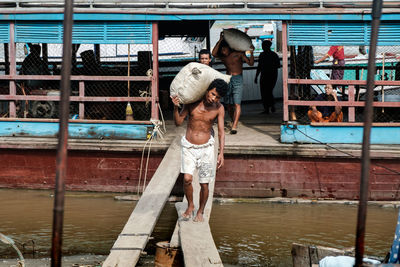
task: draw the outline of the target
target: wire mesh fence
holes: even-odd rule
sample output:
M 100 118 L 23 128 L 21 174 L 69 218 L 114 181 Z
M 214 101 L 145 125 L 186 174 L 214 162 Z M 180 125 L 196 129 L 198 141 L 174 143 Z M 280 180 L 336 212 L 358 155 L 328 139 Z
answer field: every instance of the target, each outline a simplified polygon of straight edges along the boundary
M 87 44 L 79 45 L 74 44 L 71 71 L 71 75 L 80 76 L 88 76 L 84 80 L 84 92 L 80 94 L 79 79 L 73 79 L 71 83 L 70 96 L 85 96 L 84 107 L 84 112 L 80 119 L 107 120 L 126 120 L 127 102 L 121 102 L 118 97 L 151 97 L 151 81 L 123 81 L 114 77 L 152 76 L 153 61 L 152 54 L 152 45 L 128 45 L 124 44 L 104 45 Z M 35 96 L 60 96 L 60 83 L 59 79 L 48 78 L 49 76 L 60 75 L 62 62 L 62 44 L 34 44 L 16 43 L 16 75 L 29 75 L 29 78 L 21 78 L 16 81 L 16 95 Z M 58 118 L 58 101 L 42 100 L 16 100 L 16 117 L 21 118 Z M 150 120 L 151 114 L 151 103 L 143 101 L 129 103 L 134 110 L 134 120 Z M 5 60 L 7 56 L 4 48 L 7 44 L 0 51 L 0 58 L 2 59 L 1 74 L 10 74 L 9 65 Z M 79 118 L 79 102 L 71 100 L 70 113 L 70 118 Z M 9 101 L 0 101 L 0 116 L 9 117 Z M 0 94 L 9 95 L 9 80 L 3 79 L 0 83 Z M 102 97 L 102 99 L 96 101 L 96 97 Z
M 72 100 L 70 106 L 70 118 L 98 120 L 125 120 L 128 102 L 119 100 L 120 97 L 152 97 L 152 85 L 150 81 L 123 81 L 114 78 L 116 77 L 153 76 L 153 44 L 137 44 L 133 45 L 121 44 L 73 44 L 71 75 L 76 76 L 87 76 L 82 79 L 72 79 L 70 95 L 75 97 L 84 96 L 84 113 L 79 113 L 79 102 Z M 47 77 L 60 75 L 62 62 L 62 44 L 28 43 L 16 43 L 16 74 L 30 76 L 16 80 L 16 96 L 51 96 L 55 97 L 60 95 L 60 79 L 51 79 Z M 205 37 L 163 37 L 158 43 L 159 51 L 160 70 L 159 97 L 162 108 L 169 108 L 169 85 L 175 75 L 186 62 L 197 60 L 199 51 L 205 46 Z M 41 100 L 16 100 L 16 118 L 58 118 L 58 101 Z M 129 103 L 133 110 L 133 116 L 135 120 L 151 120 L 151 103 L 147 101 L 136 101 Z M 5 51 L 9 44 L 0 47 L 0 74 L 10 74 L 8 56 Z M 9 109 L 10 101 L 4 99 L 0 104 L 0 116 L 9 118 Z M 0 94 L 9 95 L 9 80 L 0 80 Z M 84 80 L 84 93 L 80 92 L 79 80 Z M 101 101 L 95 97 L 103 97 Z
M 367 81 L 368 50 L 369 46 L 297 46 L 299 47 L 291 46 L 289 49 L 289 78 L 321 80 L 340 80 L 363 81 Z M 378 46 L 376 57 L 376 67 L 375 80 L 393 81 L 400 80 L 400 46 Z M 322 95 L 326 94 L 325 85 L 321 85 L 289 84 L 289 100 L 321 100 Z M 389 85 L 387 86 L 375 86 L 374 91 L 374 101 L 379 102 L 400 102 L 400 86 Z M 374 122 L 400 122 L 400 108 L 394 107 L 376 107 L 374 110 Z M 289 109 L 291 119 L 295 119 L 302 123 L 309 123 L 310 119 L 308 115 L 309 106 L 291 106 Z M 339 101 L 348 101 L 349 87 L 335 84 L 333 86 Z M 366 89 L 366 85 L 355 85 L 354 101 L 365 101 Z M 363 108 L 357 107 L 355 114 L 355 122 L 363 122 Z M 348 108 L 343 107 L 343 122 L 348 121 Z M 320 110 L 322 107 L 316 107 Z

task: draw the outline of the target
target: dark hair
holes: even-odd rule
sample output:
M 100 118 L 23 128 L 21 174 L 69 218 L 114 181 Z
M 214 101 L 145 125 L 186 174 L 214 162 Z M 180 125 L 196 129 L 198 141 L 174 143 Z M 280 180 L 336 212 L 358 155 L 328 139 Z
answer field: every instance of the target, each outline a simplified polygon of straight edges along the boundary
M 202 55 L 207 54 L 207 56 L 208 54 L 211 60 L 211 52 L 207 49 L 202 49 L 201 51 L 200 49 L 199 56 L 199 60 L 201 56 Z
M 262 48 L 263 50 L 267 50 L 270 49 L 271 45 L 272 47 L 272 42 L 268 40 L 264 40 L 262 43 Z
M 228 90 L 228 85 L 224 80 L 220 79 L 214 79 L 216 80 L 212 81 L 207 90 L 207 91 L 211 90 L 215 88 L 220 97 L 224 97 L 226 94 Z
M 31 51 L 31 53 L 38 55 L 40 55 L 41 50 L 41 46 L 36 44 L 35 45 L 31 45 L 29 46 Z
M 217 53 L 218 57 L 224 57 L 224 55 L 222 53 L 222 48 L 225 47 L 226 47 L 230 50 L 228 51 L 232 51 L 232 50 L 228 44 L 225 40 L 222 40 L 220 43 L 220 45 Z

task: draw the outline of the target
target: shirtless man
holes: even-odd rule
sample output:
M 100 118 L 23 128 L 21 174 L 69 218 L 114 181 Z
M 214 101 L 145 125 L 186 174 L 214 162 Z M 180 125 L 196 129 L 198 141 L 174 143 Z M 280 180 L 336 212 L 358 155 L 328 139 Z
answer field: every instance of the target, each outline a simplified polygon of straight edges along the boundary
M 250 67 L 254 65 L 254 59 L 253 52 L 254 51 L 250 50 L 250 58 L 247 58 L 244 52 L 235 51 L 231 49 L 223 38 L 223 33 L 221 32 L 220 38 L 212 51 L 212 55 L 219 58 L 223 63 L 227 70 L 227 74 L 232 75 L 231 80 L 229 84 L 229 89 L 227 95 L 224 99 L 225 104 L 227 104 L 228 112 L 232 120 L 231 134 L 236 134 L 240 115 L 241 113 L 241 103 L 243 88 L 243 76 L 242 78 L 243 63 L 247 63 Z
M 204 221 L 203 215 L 209 192 L 208 185 L 214 178 L 213 166 L 215 161 L 214 154 L 214 139 L 211 135 L 211 129 L 214 121 L 217 117 L 218 124 L 219 154 L 217 160 L 217 169 L 221 168 L 224 163 L 224 155 L 223 157 L 225 136 L 224 129 L 224 109 L 219 100 L 225 95 L 229 85 L 224 81 L 220 79 L 216 79 L 210 85 L 205 95 L 202 100 L 192 104 L 184 105 L 180 113 L 178 110 L 179 101 L 177 96 L 171 96 L 174 107 L 174 120 L 177 127 L 182 124 L 187 115 L 189 116 L 186 133 L 181 139 L 182 151 L 182 158 L 181 171 L 184 175 L 184 192 L 188 202 L 188 206 L 186 210 L 181 216 L 185 219 L 191 219 L 194 209 L 192 180 L 193 182 L 193 174 L 196 168 L 198 168 L 199 182 L 201 187 L 199 208 L 193 221 L 200 222 Z

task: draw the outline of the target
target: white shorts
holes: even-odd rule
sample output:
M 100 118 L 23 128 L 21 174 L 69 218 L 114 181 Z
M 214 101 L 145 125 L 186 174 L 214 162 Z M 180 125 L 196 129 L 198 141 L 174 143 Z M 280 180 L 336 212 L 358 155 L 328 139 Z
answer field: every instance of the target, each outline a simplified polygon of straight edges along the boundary
M 214 153 L 214 139 L 211 135 L 208 142 L 204 144 L 200 145 L 196 145 L 192 144 L 183 136 L 181 140 L 182 150 L 181 173 L 193 175 L 196 168 L 198 168 L 199 172 L 199 183 L 209 183 L 214 180 L 214 166 L 215 162 Z

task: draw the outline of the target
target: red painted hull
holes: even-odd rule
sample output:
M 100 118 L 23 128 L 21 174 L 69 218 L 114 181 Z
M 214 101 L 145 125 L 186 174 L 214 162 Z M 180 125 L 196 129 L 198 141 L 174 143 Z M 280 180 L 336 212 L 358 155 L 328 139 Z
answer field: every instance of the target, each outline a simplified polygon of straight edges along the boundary
M 316 158 L 228 155 L 225 158 L 225 165 L 217 174 L 215 192 L 216 196 L 233 197 L 271 197 L 275 196 L 333 198 L 338 199 L 358 199 L 359 195 L 360 164 L 359 160 L 334 158 L 328 159 Z M 140 174 L 141 153 L 82 151 L 68 151 L 68 166 L 66 184 L 67 190 L 122 192 L 136 192 Z M 2 149 L 0 156 L 0 187 L 9 188 L 52 189 L 54 185 L 56 154 L 56 150 L 26 150 Z M 370 200 L 400 200 L 400 175 L 387 170 L 384 166 L 400 173 L 400 159 L 373 160 L 371 165 L 370 188 Z M 153 153 L 149 161 L 147 176 L 147 183 L 156 170 L 164 155 Z M 180 178 L 173 193 L 182 193 Z M 143 161 L 142 184 L 145 174 L 145 161 Z

